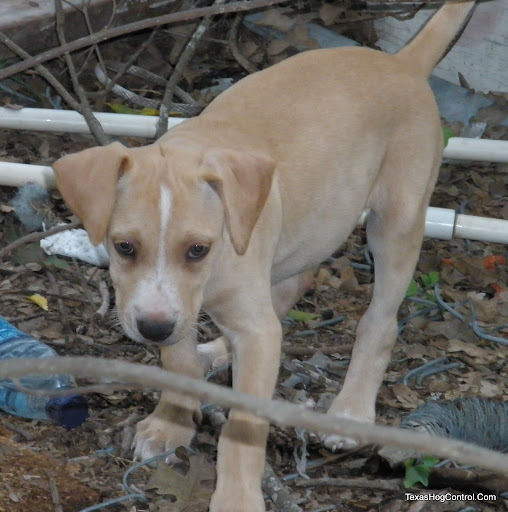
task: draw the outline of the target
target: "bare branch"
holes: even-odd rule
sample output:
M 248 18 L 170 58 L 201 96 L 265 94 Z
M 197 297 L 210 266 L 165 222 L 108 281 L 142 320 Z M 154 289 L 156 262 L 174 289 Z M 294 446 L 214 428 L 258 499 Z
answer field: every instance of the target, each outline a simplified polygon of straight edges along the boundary
M 80 105 L 69 93 L 65 88 L 46 67 L 39 65 L 35 65 L 35 69 L 58 93 L 69 106 L 74 110 L 79 111 Z M 0 31 L 0 41 L 10 50 L 20 58 L 25 59 L 24 62 L 33 59 L 30 55 L 15 43 L 6 35 Z
M 393 480 L 376 480 L 364 478 L 334 478 L 324 477 L 322 478 L 318 478 L 295 481 L 294 484 L 297 487 L 302 487 L 306 488 L 311 487 L 335 487 L 333 486 L 349 488 L 364 488 L 391 491 L 399 491 L 403 489 L 403 483 L 401 479 Z
M 24 244 L 34 242 L 50 236 L 67 230 L 76 229 L 82 227 L 81 222 L 73 222 L 68 224 L 57 226 L 53 228 L 43 232 L 39 232 L 31 233 L 16 240 L 1 250 L 0 251 L 0 261 L 11 252 Z
M 168 117 L 171 110 L 172 100 L 177 86 L 181 79 L 183 73 L 196 51 L 200 41 L 203 35 L 209 27 L 213 17 L 209 16 L 203 19 L 194 31 L 181 55 L 167 83 L 162 101 L 159 110 L 160 114 L 156 130 L 155 136 L 156 140 L 168 131 Z M 224 4 L 227 0 L 215 0 L 213 7 Z
M 76 40 L 59 47 L 44 52 L 34 57 L 23 57 L 25 60 L 0 70 L 0 80 L 38 65 L 42 63 L 60 56 L 68 52 L 72 52 L 107 40 L 127 34 L 158 26 L 183 22 L 214 15 L 248 11 L 288 2 L 293 0 L 249 0 L 231 3 L 227 5 L 206 7 L 188 10 L 161 16 L 154 17 L 117 27 L 102 30 L 91 35 Z M 1 38 L 0 42 L 4 42 Z
M 159 29 L 159 27 L 155 27 L 148 37 L 136 50 L 129 58 L 126 62 L 121 65 L 112 79 L 108 79 L 107 84 L 103 90 L 96 93 L 88 93 L 89 96 L 100 95 L 105 95 L 109 93 L 117 83 L 118 81 L 134 63 L 142 52 L 151 44 L 153 40 Z M 103 71 L 106 75 L 106 66 L 103 62 Z
M 71 55 L 68 51 L 64 56 L 74 89 L 80 100 L 80 108 L 76 109 L 83 115 L 92 134 L 98 143 L 102 146 L 109 144 L 113 139 L 105 134 L 101 124 L 95 117 L 90 106 L 87 96 L 84 90 L 80 85 Z M 64 25 L 65 17 L 62 4 L 62 0 L 54 0 L 56 19 L 56 29 L 59 41 L 63 45 L 67 44 L 64 31 Z
M 254 73 L 259 70 L 247 59 L 242 55 L 237 45 L 237 40 L 239 29 L 239 27 L 243 20 L 243 15 L 237 14 L 232 25 L 229 38 L 230 49 L 234 57 L 239 64 L 250 74 Z
M 269 463 L 266 461 L 262 485 L 263 490 L 273 502 L 278 512 L 303 512 L 301 508 L 293 501 L 291 494 L 278 477 Z
M 384 445 L 398 447 L 453 460 L 459 463 L 470 464 L 504 474 L 508 474 L 508 455 L 460 441 L 425 434 L 408 430 L 368 424 L 312 411 L 301 405 L 296 405 L 280 401 L 264 399 L 207 382 L 165 371 L 156 367 L 115 360 L 87 357 L 60 357 L 44 359 L 11 359 L 7 361 L 0 361 L 0 374 L 2 379 L 13 379 L 33 375 L 69 374 L 76 377 L 101 378 L 105 375 L 144 388 L 167 389 L 205 401 L 212 402 L 260 416 L 276 424 L 302 428 L 314 432 L 337 434 L 355 439 L 362 444 Z
M 101 280 L 99 283 L 99 289 L 101 296 L 101 305 L 97 311 L 96 310 L 96 315 L 102 318 L 106 315 L 109 309 L 110 303 L 110 296 L 109 289 L 105 281 Z

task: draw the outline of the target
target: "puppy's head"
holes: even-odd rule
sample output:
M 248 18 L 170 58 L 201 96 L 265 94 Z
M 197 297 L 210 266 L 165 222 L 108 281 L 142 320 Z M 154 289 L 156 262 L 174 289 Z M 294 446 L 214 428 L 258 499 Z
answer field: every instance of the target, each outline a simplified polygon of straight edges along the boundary
M 105 147 L 91 149 L 62 157 L 53 166 L 61 194 L 75 214 L 82 220 L 91 240 L 96 245 L 105 241 L 110 257 L 110 271 L 116 291 L 116 300 L 120 320 L 127 334 L 136 341 L 172 344 L 184 338 L 192 328 L 201 307 L 204 290 L 213 268 L 218 264 L 225 245 L 231 244 L 239 257 L 246 252 L 252 232 L 271 188 L 274 162 L 264 155 L 221 149 L 204 151 L 192 145 L 180 144 L 162 146 L 158 143 L 141 148 L 128 149 L 117 142 Z

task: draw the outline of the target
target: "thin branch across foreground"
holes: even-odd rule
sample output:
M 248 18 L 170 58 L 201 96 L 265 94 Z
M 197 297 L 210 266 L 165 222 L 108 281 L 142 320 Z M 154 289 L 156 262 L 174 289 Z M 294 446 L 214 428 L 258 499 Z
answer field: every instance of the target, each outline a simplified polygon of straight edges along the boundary
M 445 459 L 451 459 L 458 463 L 470 464 L 503 474 L 508 474 L 508 455 L 463 442 L 396 428 L 372 425 L 331 416 L 312 411 L 302 406 L 279 401 L 264 399 L 214 384 L 169 372 L 156 367 L 120 361 L 89 357 L 62 357 L 46 359 L 13 359 L 6 361 L 0 361 L 0 379 L 14 379 L 32 375 L 68 374 L 77 377 L 96 378 L 100 379 L 107 375 L 109 379 L 125 382 L 124 388 L 161 389 L 168 389 L 206 401 L 248 412 L 267 419 L 278 425 L 303 428 L 309 431 L 332 434 L 338 434 L 356 439 L 362 444 L 383 445 L 418 451 L 422 454 L 432 455 Z

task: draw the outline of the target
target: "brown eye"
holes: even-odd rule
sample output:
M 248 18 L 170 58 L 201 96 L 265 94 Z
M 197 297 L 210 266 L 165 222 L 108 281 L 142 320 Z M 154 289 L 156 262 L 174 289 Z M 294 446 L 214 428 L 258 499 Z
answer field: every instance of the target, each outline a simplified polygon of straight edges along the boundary
M 187 259 L 190 260 L 195 261 L 203 258 L 208 254 L 210 247 L 205 245 L 197 244 L 192 246 L 191 246 L 187 254 Z
M 135 252 L 134 246 L 131 242 L 127 241 L 123 241 L 116 243 L 114 246 L 117 252 L 121 255 L 126 257 L 130 257 L 134 256 Z

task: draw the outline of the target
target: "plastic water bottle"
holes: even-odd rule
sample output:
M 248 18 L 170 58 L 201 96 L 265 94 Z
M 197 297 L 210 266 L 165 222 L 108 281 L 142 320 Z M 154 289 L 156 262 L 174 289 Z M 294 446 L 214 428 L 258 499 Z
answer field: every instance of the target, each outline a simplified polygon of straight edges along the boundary
M 88 406 L 85 397 L 78 395 L 52 397 L 28 394 L 17 389 L 11 380 L 0 380 L 0 409 L 16 416 L 33 419 L 50 419 L 68 429 L 79 426 L 88 416 Z M 16 358 L 43 358 L 58 357 L 57 353 L 50 347 L 42 342 L 29 336 L 16 328 L 0 316 L 0 360 L 4 360 Z M 71 382 L 68 376 L 53 375 L 49 376 L 24 377 L 18 380 L 25 389 L 52 391 L 72 388 Z

